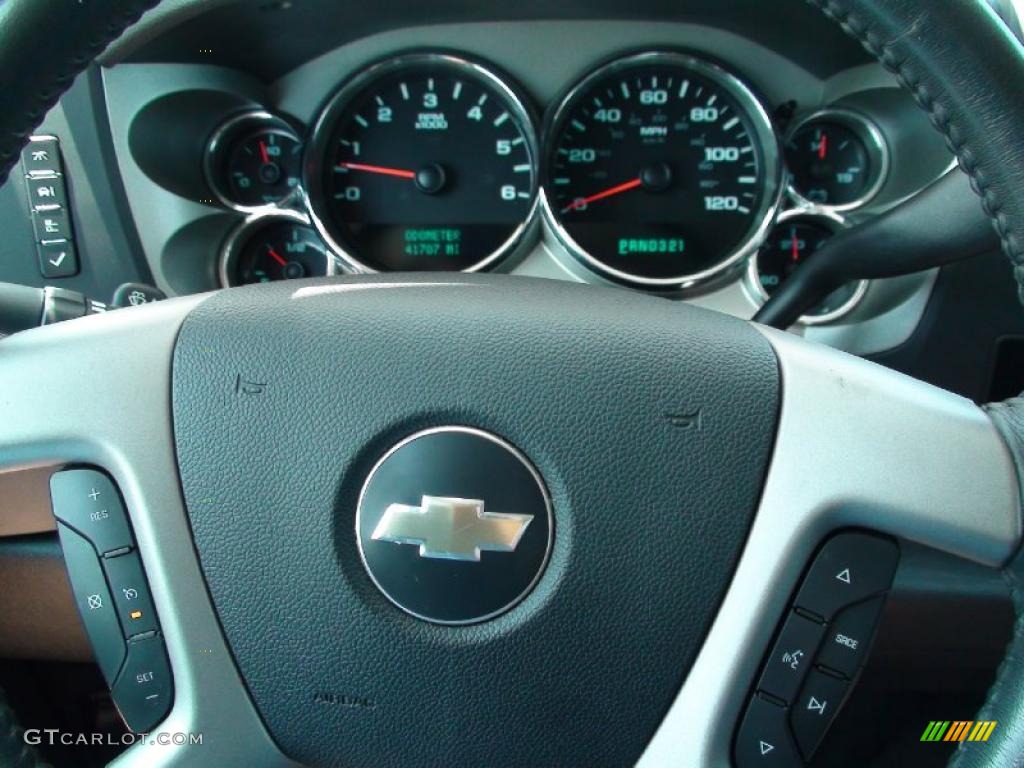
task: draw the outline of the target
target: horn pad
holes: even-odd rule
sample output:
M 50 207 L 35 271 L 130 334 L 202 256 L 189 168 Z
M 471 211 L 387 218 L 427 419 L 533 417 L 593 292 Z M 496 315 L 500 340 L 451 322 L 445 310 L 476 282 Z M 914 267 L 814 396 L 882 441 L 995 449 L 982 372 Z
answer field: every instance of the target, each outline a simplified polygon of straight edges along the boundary
M 467 764 L 492 766 L 623 765 L 636 761 L 679 689 L 724 594 L 756 508 L 774 437 L 780 386 L 776 359 L 767 341 L 747 322 L 625 290 L 504 276 L 457 276 L 450 281 L 403 276 L 272 283 L 219 292 L 195 308 L 182 326 L 174 356 L 172 405 L 181 483 L 202 568 L 235 662 L 271 735 L 285 754 L 305 764 L 358 766 Z M 516 568 L 536 546 L 542 554 L 519 602 L 499 600 L 501 611 L 470 610 L 472 623 L 454 626 L 415 618 L 380 591 L 361 559 L 360 540 L 397 557 L 469 570 L 447 570 L 423 588 L 442 604 L 495 591 L 484 573 Z M 417 433 L 453 425 L 496 437 L 522 457 L 550 498 L 551 526 L 534 528 L 544 507 L 501 488 L 513 469 L 489 465 L 485 450 L 427 451 L 410 463 L 428 471 L 387 483 L 371 514 L 367 503 L 384 457 Z M 422 497 L 442 498 L 427 529 L 382 521 L 392 504 L 396 518 L 430 506 Z M 494 525 L 488 512 L 533 516 L 526 526 Z M 459 475 L 458 463 L 472 470 L 465 485 L 429 477 L 431 466 L 450 480 Z M 458 501 L 484 503 L 479 516 L 469 516 Z M 456 532 L 455 519 L 475 527 L 472 535 Z

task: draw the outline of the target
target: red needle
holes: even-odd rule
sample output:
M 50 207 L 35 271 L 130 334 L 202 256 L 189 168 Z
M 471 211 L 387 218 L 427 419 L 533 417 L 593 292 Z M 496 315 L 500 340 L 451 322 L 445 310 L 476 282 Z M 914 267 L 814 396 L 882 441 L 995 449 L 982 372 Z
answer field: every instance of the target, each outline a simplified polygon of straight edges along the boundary
M 820 138 L 818 150 L 819 159 L 823 161 L 826 157 L 827 149 L 827 134 L 823 133 Z
M 364 164 L 348 162 L 338 164 L 338 168 L 362 171 L 408 179 L 416 179 L 416 174 L 414 171 Z
M 639 177 L 634 179 L 607 189 L 587 197 L 577 199 L 561 210 L 561 214 L 569 211 L 585 207 L 590 203 L 639 187 L 643 183 Z
M 288 262 L 270 246 L 268 246 L 268 253 L 279 265 L 283 267 L 287 266 Z
M 266 164 L 270 162 L 267 146 L 265 141 L 260 141 L 259 146 L 262 162 Z
M 791 251 L 792 261 L 795 263 L 799 261 L 799 253 L 798 240 L 795 228 L 791 228 L 790 234 L 791 236 Z

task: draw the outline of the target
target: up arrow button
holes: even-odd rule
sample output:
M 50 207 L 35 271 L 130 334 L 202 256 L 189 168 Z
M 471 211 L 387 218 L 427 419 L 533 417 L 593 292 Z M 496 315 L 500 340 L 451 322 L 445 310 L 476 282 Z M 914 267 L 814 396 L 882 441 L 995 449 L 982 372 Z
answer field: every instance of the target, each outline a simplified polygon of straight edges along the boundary
M 797 595 L 795 605 L 830 622 L 842 608 L 888 590 L 891 584 L 899 559 L 899 548 L 893 540 L 879 536 L 860 533 L 842 533 L 828 540 L 819 551 L 811 566 Z

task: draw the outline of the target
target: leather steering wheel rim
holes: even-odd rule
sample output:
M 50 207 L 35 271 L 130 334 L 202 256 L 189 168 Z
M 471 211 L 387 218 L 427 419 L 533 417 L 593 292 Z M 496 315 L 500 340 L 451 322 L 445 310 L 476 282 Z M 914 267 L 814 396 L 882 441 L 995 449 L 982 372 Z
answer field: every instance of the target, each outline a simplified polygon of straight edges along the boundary
M 943 4 L 942 13 L 934 13 L 925 0 L 807 0 L 839 24 L 881 62 L 909 90 L 956 155 L 994 225 L 1024 297 L 1024 147 L 1019 138 L 1024 122 L 1024 101 L 1018 97 L 1019 83 L 1024 82 L 1024 56 L 1020 45 L 985 3 L 959 0 Z M 0 7 L 0 182 L 6 177 L 28 137 L 80 71 L 158 0 L 95 0 L 78 4 L 60 0 L 9 0 Z M 1019 760 L 1024 751 L 1024 559 L 1020 553 L 1004 570 L 1018 617 L 1013 638 L 979 718 L 1000 722 L 987 744 L 963 743 L 954 755 L 953 766 L 1005 765 Z M 1024 423 L 1019 400 L 987 407 L 990 415 L 1003 434 L 1017 467 L 1018 479 L 1024 476 Z

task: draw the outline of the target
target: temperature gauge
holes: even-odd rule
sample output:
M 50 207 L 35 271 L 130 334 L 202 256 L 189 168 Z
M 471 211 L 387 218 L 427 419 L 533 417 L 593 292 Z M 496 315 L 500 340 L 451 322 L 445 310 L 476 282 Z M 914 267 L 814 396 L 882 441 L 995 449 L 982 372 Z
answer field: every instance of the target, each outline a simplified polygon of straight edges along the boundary
M 206 169 L 208 182 L 220 201 L 232 208 L 243 211 L 253 211 L 263 207 L 283 204 L 295 194 L 300 185 L 302 145 L 293 129 L 281 119 L 264 112 L 245 113 L 228 121 L 215 132 L 207 148 Z
M 883 137 L 875 126 L 857 113 L 844 110 L 830 110 L 812 115 L 800 122 L 790 134 L 785 146 L 785 157 L 791 175 L 790 194 L 802 202 L 833 210 L 848 210 L 863 204 L 874 197 L 884 181 L 888 167 L 888 151 Z
M 248 220 L 230 234 L 221 253 L 220 280 L 224 287 L 297 278 L 322 276 L 335 273 L 335 259 L 320 237 L 301 214 L 287 215 L 273 214 Z
M 832 214 L 809 214 L 795 209 L 783 213 L 756 254 L 750 259 L 747 275 L 748 290 L 758 304 L 764 303 L 798 267 L 809 259 L 841 228 L 846 226 L 844 219 Z M 802 324 L 811 325 L 831 322 L 848 313 L 857 305 L 867 289 L 868 281 L 859 281 L 842 286 L 828 296 L 816 307 L 799 319 Z

